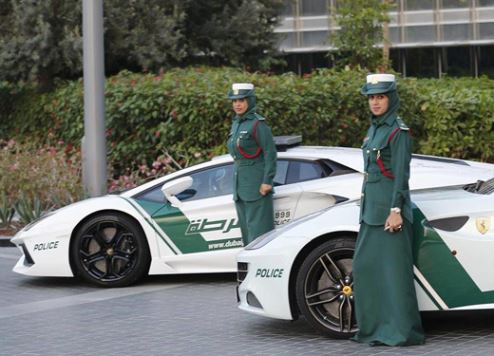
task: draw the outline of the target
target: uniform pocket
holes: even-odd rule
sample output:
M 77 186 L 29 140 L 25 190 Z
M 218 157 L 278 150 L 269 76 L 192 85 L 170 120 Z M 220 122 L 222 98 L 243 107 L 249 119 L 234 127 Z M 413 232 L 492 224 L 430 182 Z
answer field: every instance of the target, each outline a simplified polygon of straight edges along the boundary
M 367 183 L 376 183 L 380 181 L 381 179 L 382 174 L 379 172 L 368 172 L 367 175 Z
M 238 165 L 241 166 L 250 166 L 254 165 L 255 161 L 256 160 L 250 159 L 241 159 L 243 160 L 239 160 Z
M 249 164 L 241 164 L 238 171 L 238 189 L 251 190 L 258 191 L 262 182 L 264 173 L 264 164 L 253 164 L 256 163 L 252 160 L 248 160 Z

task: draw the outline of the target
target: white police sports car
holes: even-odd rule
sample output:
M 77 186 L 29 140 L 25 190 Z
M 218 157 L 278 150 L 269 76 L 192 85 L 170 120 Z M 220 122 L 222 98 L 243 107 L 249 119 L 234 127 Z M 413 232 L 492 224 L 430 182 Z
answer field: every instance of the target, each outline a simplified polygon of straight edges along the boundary
M 238 288 L 239 308 L 252 313 L 274 318 L 292 320 L 301 315 L 315 328 L 333 337 L 345 338 L 354 334 L 359 326 L 355 323 L 352 272 L 352 261 L 356 237 L 359 229 L 359 199 L 340 204 L 297 220 L 275 231 L 263 235 L 249 245 L 237 256 L 239 284 Z M 494 225 L 494 178 L 489 181 L 451 187 L 426 189 L 412 192 L 414 216 L 413 229 L 414 278 L 420 311 L 494 309 L 494 279 L 491 273 L 494 269 Z
M 232 195 L 233 162 L 230 156 L 224 155 L 205 162 L 167 175 L 120 194 L 84 200 L 59 209 L 28 225 L 10 240 L 24 252 L 13 271 L 32 276 L 79 276 L 100 286 L 116 287 L 132 284 L 147 274 L 236 272 L 235 255 L 243 248 Z M 278 159 L 274 201 L 276 226 L 344 201 L 359 197 L 363 177 L 361 149 L 299 146 L 278 153 Z M 415 156 L 412 162 L 412 187 L 417 188 L 468 183 L 494 175 L 494 165 L 433 157 Z

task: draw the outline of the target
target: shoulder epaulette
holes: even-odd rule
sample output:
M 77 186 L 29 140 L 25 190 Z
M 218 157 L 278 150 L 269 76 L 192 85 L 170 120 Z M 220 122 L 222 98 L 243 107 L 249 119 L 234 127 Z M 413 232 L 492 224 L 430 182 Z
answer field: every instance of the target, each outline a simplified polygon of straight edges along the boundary
M 409 130 L 409 128 L 403 121 L 400 117 L 397 117 L 396 120 L 400 129 L 403 130 Z
M 258 120 L 265 121 L 266 119 L 262 116 L 256 113 L 256 117 Z

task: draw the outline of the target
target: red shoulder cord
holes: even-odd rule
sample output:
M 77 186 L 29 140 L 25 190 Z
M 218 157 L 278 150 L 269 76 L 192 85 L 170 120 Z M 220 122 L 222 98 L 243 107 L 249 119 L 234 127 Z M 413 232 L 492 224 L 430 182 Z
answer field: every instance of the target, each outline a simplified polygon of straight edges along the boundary
M 254 124 L 252 132 L 255 140 L 258 146 L 258 147 L 255 153 L 253 154 L 249 154 L 243 150 L 240 146 L 239 139 L 237 141 L 237 148 L 240 154 L 244 157 L 249 159 L 253 159 L 259 156 L 262 150 L 262 149 L 259 145 L 259 143 L 256 134 L 257 125 L 259 124 L 259 120 L 256 120 L 256 122 Z
M 383 175 L 391 179 L 394 179 L 394 176 L 391 171 L 390 171 L 386 169 L 382 160 L 380 157 L 380 151 L 378 151 L 376 162 L 378 165 Z M 389 144 L 397 133 L 400 131 L 400 128 L 395 128 L 392 132 L 388 138 L 387 142 L 388 146 Z

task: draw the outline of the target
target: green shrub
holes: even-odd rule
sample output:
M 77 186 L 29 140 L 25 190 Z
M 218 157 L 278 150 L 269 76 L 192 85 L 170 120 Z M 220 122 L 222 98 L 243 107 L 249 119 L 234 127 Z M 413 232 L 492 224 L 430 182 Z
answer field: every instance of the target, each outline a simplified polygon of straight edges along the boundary
M 109 161 L 115 176 L 127 175 L 142 165 L 150 166 L 156 157 L 166 151 L 183 166 L 226 151 L 225 142 L 232 119 L 231 104 L 225 95 L 232 82 L 249 81 L 256 85 L 259 112 L 266 117 L 275 135 L 302 134 L 306 145 L 338 145 L 359 147 L 369 124 L 369 112 L 365 98 L 358 93 L 367 73 L 360 71 L 321 70 L 303 77 L 287 74 L 277 76 L 257 73 L 248 73 L 229 68 L 213 69 L 200 67 L 172 70 L 159 75 L 124 72 L 109 78 L 106 83 L 106 132 Z M 414 132 L 416 152 L 490 161 L 494 161 L 494 153 L 490 147 L 494 104 L 492 97 L 494 81 L 484 78 L 463 78 L 425 79 L 403 78 L 398 83 L 402 106 L 400 114 Z M 78 148 L 83 134 L 83 88 L 81 80 L 61 83 L 53 93 L 39 94 L 26 86 L 10 97 L 8 116 L 11 123 L 0 132 L 0 137 L 54 144 L 60 139 Z
M 14 207 L 9 204 L 6 194 L 3 191 L 0 195 L 0 228 L 7 228 L 11 226 L 13 217 L 14 217 L 15 211 Z
M 46 146 L 38 149 L 32 144 L 21 144 L 13 140 L 7 142 L 0 141 L 0 189 L 0 196 L 4 197 L 2 205 L 10 208 L 15 207 L 24 224 L 30 219 L 38 217 L 41 212 L 57 208 L 81 199 L 84 196 L 80 176 L 80 152 L 61 142 L 56 146 Z

